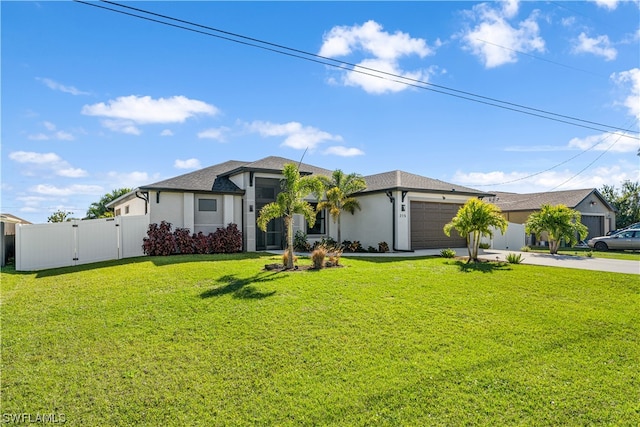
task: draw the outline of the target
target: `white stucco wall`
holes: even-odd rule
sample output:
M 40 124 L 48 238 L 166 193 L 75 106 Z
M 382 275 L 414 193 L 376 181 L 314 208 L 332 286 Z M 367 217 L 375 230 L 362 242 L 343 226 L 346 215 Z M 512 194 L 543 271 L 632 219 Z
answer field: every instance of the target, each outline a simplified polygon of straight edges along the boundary
M 377 193 L 369 195 L 358 196 L 362 211 L 357 211 L 353 214 L 343 212 L 341 215 L 341 232 L 342 240 L 359 241 L 365 249 L 369 246 L 377 248 L 379 242 L 386 241 L 391 249 L 392 245 L 392 208 L 388 197 L 383 193 Z M 328 220 L 332 224 L 331 219 Z
M 145 201 L 139 198 L 132 196 L 132 197 L 122 201 L 118 203 L 114 206 L 113 211 L 115 213 L 119 211 L 118 215 L 124 216 L 139 215 L 145 215 Z M 128 206 L 128 212 L 126 211 Z
M 159 223 L 164 220 L 172 224 L 173 229 L 181 227 L 184 227 L 184 197 L 182 192 L 173 192 L 161 191 L 158 200 L 157 195 L 158 191 L 149 191 L 149 203 L 150 223 Z

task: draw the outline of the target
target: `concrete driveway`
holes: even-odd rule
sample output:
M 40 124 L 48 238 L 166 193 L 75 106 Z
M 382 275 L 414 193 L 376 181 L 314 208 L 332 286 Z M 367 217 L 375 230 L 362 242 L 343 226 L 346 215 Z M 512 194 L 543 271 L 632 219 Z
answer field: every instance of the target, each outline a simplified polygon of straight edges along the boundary
M 483 254 L 479 255 L 479 259 L 495 261 L 506 261 L 507 254 L 512 253 L 521 254 L 522 258 L 522 264 L 538 265 L 589 270 L 633 274 L 640 275 L 640 261 L 621 260 L 581 256 L 559 255 L 553 255 L 546 253 L 523 252 L 506 250 L 485 249 Z M 376 257 L 406 257 L 435 256 L 440 254 L 440 250 L 431 249 L 429 250 L 417 250 L 413 252 L 375 253 L 343 253 L 343 256 Z M 468 252 L 467 248 L 455 248 L 457 256 L 468 256 Z
M 621 260 L 613 259 L 581 256 L 559 255 L 554 255 L 542 253 L 512 251 L 488 249 L 484 253 L 478 257 L 482 259 L 506 261 L 507 254 L 512 253 L 517 253 L 522 255 L 522 264 L 526 264 L 548 266 L 579 269 L 620 273 L 635 274 L 640 275 L 640 261 Z
M 640 275 L 640 261 L 621 260 L 581 256 L 559 255 L 553 255 L 546 253 L 523 252 L 506 250 L 485 249 L 483 254 L 479 255 L 479 259 L 494 261 L 506 261 L 506 256 L 510 253 L 522 254 L 522 264 L 538 265 L 598 271 L 633 274 Z M 343 253 L 343 257 L 409 257 L 436 256 L 440 254 L 440 250 L 431 249 L 408 252 L 374 253 Z M 467 248 L 455 248 L 456 256 L 468 256 L 468 252 Z M 282 254 L 284 251 L 268 251 L 269 253 Z M 309 256 L 309 253 L 295 253 L 301 255 Z

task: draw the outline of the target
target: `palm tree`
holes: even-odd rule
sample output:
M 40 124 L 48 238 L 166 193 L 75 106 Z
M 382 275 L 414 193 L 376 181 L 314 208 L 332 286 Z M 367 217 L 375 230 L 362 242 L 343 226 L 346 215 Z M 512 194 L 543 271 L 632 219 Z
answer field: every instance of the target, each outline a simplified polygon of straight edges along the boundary
M 530 214 L 524 227 L 527 233 L 534 233 L 539 238 L 542 233 L 546 232 L 548 236 L 550 253 L 557 254 L 560 244 L 563 239 L 567 241 L 571 245 L 576 243 L 578 234 L 582 240 L 588 235 L 588 230 L 586 226 L 581 223 L 581 213 L 566 206 L 561 204 L 553 206 L 546 204 L 541 206 L 541 210 Z
M 344 211 L 354 214 L 356 209 L 361 210 L 360 202 L 351 195 L 366 189 L 366 183 L 363 177 L 357 173 L 345 174 L 342 170 L 338 169 L 332 173 L 331 178 L 325 177 L 319 177 L 324 187 L 326 199 L 318 204 L 317 210 L 328 209 L 334 223 L 337 223 L 337 235 L 338 245 L 342 242 L 341 238 L 340 217 L 341 212 Z
M 267 225 L 272 219 L 283 217 L 285 224 L 287 236 L 287 249 L 288 255 L 286 268 L 290 269 L 293 268 L 293 218 L 294 214 L 302 214 L 311 226 L 315 225 L 316 215 L 314 209 L 308 202 L 304 200 L 309 194 L 313 193 L 319 201 L 322 196 L 322 184 L 318 177 L 310 176 L 301 177 L 297 166 L 293 163 L 289 163 L 284 166 L 283 173 L 284 177 L 281 181 L 281 187 L 282 191 L 278 195 L 275 202 L 270 203 L 264 206 L 260 211 L 257 221 L 257 225 L 261 230 L 266 231 Z
M 443 230 L 446 235 L 450 236 L 451 231 L 454 227 L 461 236 L 465 236 L 469 255 L 469 261 L 478 262 L 478 252 L 481 236 L 493 236 L 492 228 L 498 228 L 503 235 L 508 226 L 506 219 L 502 216 L 501 211 L 496 205 L 485 202 L 477 198 L 471 198 L 458 210 L 457 214 L 452 220 L 444 226 Z
M 85 219 L 92 219 L 114 217 L 113 212 L 108 209 L 106 205 L 112 201 L 133 190 L 129 188 L 122 188 L 118 189 L 115 189 L 101 197 L 101 199 L 97 202 L 92 203 L 87 211 Z

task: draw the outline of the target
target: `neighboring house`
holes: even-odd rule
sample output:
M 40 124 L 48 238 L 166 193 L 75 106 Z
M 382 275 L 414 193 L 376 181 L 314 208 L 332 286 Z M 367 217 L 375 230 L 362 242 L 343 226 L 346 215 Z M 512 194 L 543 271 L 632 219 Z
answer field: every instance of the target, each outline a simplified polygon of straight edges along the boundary
M 0 236 L 2 236 L 2 241 L 0 245 L 0 266 L 5 266 L 8 259 L 15 256 L 15 244 L 16 224 L 32 224 L 30 222 L 10 214 L 1 213 L 0 216 Z
M 554 205 L 562 204 L 581 213 L 581 221 L 588 229 L 589 233 L 586 239 L 604 235 L 608 232 L 615 229 L 615 210 L 596 189 L 572 190 L 523 194 L 496 192 L 494 197 L 486 198 L 489 202 L 493 203 L 501 209 L 506 219 L 510 222 L 524 224 L 530 214 L 540 209 L 543 204 Z M 529 244 L 536 244 L 534 236 L 530 236 Z
M 299 162 L 279 157 L 268 157 L 254 162 L 230 161 L 141 187 L 107 204 L 118 215 L 150 214 L 150 223 L 170 222 L 175 227 L 182 227 L 207 234 L 234 222 L 243 231 L 244 251 L 282 249 L 286 238 L 282 219 L 269 222 L 266 233 L 257 228 L 256 220 L 262 207 L 275 200 L 280 190 L 280 181 L 284 164 Z M 358 241 L 366 248 L 384 241 L 395 251 L 431 248 L 466 247 L 465 239 L 453 233 L 451 239 L 445 236 L 441 228 L 456 215 L 459 207 L 472 197 L 486 197 L 492 195 L 469 188 L 401 171 L 394 171 L 365 177 L 368 189 L 356 195 L 363 209 L 353 215 L 346 213 L 341 214 L 342 239 Z M 301 215 L 294 218 L 294 230 L 303 230 L 311 241 L 327 237 L 337 238 L 337 227 L 325 211 L 320 211 L 314 228 L 308 227 Z M 302 175 L 331 175 L 332 171 L 300 162 L 299 169 Z

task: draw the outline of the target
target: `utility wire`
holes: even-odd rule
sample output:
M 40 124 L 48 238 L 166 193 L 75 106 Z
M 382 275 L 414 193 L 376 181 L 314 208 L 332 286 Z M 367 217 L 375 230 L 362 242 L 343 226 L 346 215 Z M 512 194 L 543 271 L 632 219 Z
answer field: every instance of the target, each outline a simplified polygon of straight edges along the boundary
M 144 16 L 80 0 L 73 0 L 79 3 L 157 23 L 202 34 L 269 51 L 329 66 L 374 77 L 420 89 L 427 90 L 479 103 L 559 122 L 598 131 L 611 133 L 611 130 L 606 130 L 595 126 L 621 131 L 625 129 L 601 123 L 586 120 L 496 99 L 419 80 L 327 57 L 254 38 L 183 20 L 133 7 L 105 0 L 101 2 L 111 5 L 196 27 L 223 34 L 223 36 Z M 628 137 L 640 140 L 638 137 L 628 135 Z M 579 123 L 586 123 L 594 126 L 585 125 Z
M 591 162 L 586 166 L 568 179 L 547 191 L 549 192 L 553 191 L 558 188 L 562 186 L 575 178 L 581 174 L 590 167 L 597 161 L 613 148 L 620 140 L 623 136 L 619 136 L 612 144 Z M 634 124 L 638 122 L 637 118 L 634 123 Z
M 544 170 L 512 180 L 499 183 L 485 184 L 475 184 L 474 187 L 502 186 L 529 179 L 557 168 L 565 164 L 590 151 L 610 137 L 614 135 L 619 135 L 618 139 L 611 144 L 607 149 L 585 168 L 572 177 L 568 180 L 555 187 L 553 189 L 560 187 L 574 178 L 592 165 L 603 156 L 606 152 L 610 151 L 613 146 L 619 142 L 622 137 L 628 136 L 629 135 L 609 134 L 606 136 L 599 139 L 587 149 L 583 150 L 574 156 Z M 636 118 L 630 126 L 632 126 L 639 121 Z

